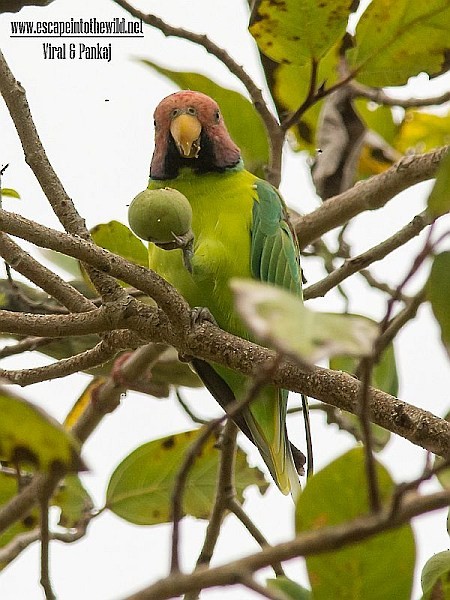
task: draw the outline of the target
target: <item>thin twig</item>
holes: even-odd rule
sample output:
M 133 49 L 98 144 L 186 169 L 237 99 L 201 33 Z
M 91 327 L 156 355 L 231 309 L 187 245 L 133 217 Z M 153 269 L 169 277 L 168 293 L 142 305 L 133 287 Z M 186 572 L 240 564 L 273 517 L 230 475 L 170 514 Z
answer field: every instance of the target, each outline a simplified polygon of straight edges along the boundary
M 379 533 L 397 528 L 420 514 L 448 506 L 450 502 L 450 490 L 444 490 L 424 496 L 416 494 L 404 497 L 400 503 L 397 511 L 393 515 L 389 505 L 380 512 L 363 516 L 349 522 L 300 534 L 290 541 L 266 548 L 259 552 L 238 560 L 232 561 L 224 565 L 186 574 L 175 574 L 161 580 L 127 597 L 126 600 L 166 600 L 196 589 L 204 589 L 219 586 L 227 586 L 239 583 L 238 574 L 253 573 L 278 561 L 282 562 L 301 556 L 309 556 L 329 551 L 333 551 L 369 538 Z
M 337 285 L 352 275 L 367 267 L 371 264 L 382 259 L 418 235 L 422 230 L 433 222 L 434 218 L 429 215 L 426 210 L 413 218 L 412 221 L 390 237 L 363 253 L 355 257 L 346 260 L 341 267 L 335 270 L 322 280 L 306 288 L 304 292 L 304 298 L 309 299 L 324 295 Z M 401 294 L 401 289 L 396 292 Z
M 171 574 L 179 572 L 179 527 L 182 516 L 182 511 L 184 491 L 189 472 L 202 448 L 208 439 L 220 424 L 227 418 L 233 418 L 241 413 L 243 409 L 256 399 L 261 389 L 268 381 L 279 364 L 280 359 L 280 355 L 275 355 L 274 360 L 258 371 L 245 397 L 240 401 L 236 401 L 229 406 L 226 414 L 219 418 L 210 421 L 203 429 L 196 440 L 190 447 L 186 453 L 183 461 L 175 479 L 171 497 L 171 513 L 173 526 L 172 531 L 171 558 L 171 565 L 170 570 Z
M 369 408 L 369 389 L 374 362 L 372 357 L 366 357 L 362 359 L 360 367 L 361 373 L 360 404 L 359 416 L 363 437 L 365 453 L 365 467 L 367 476 L 369 504 L 372 512 L 378 512 L 381 508 L 381 500 L 375 461 L 373 453 L 373 444 Z
M 240 577 L 240 583 L 246 587 L 256 592 L 263 597 L 272 600 L 285 600 L 286 596 L 284 594 L 276 592 L 276 591 L 263 586 L 253 579 L 250 574 L 245 574 Z
M 54 341 L 54 338 L 34 336 L 28 337 L 13 344 L 5 346 L 0 349 L 0 359 L 20 354 L 29 351 L 33 351 Z
M 215 499 L 202 548 L 196 563 L 196 569 L 209 565 L 212 558 L 221 529 L 222 524 L 225 514 L 227 508 L 228 500 L 234 496 L 234 478 L 236 443 L 237 427 L 231 419 L 228 419 L 222 431 L 220 442 L 220 450 L 221 450 L 217 483 Z M 197 600 L 198 596 L 198 591 L 194 591 L 185 596 L 185 600 Z
M 358 273 L 364 278 L 370 287 L 377 289 L 389 295 L 389 296 L 398 298 L 402 302 L 406 303 L 410 301 L 411 297 L 401 292 L 398 292 L 398 290 L 384 282 L 379 281 L 368 269 L 361 269 Z
M 446 154 L 449 147 L 445 146 L 424 154 L 405 156 L 400 161 L 384 172 L 357 183 L 350 189 L 334 197 L 329 199 L 314 211 L 308 214 L 295 217 L 291 220 L 297 232 L 300 245 L 304 248 L 327 232 L 346 223 L 358 214 L 368 210 L 378 209 L 402 191 L 420 182 L 434 177 L 441 160 Z
M 398 106 L 404 108 L 420 107 L 436 105 L 440 105 L 450 101 L 450 91 L 444 92 L 445 93 L 433 97 L 417 98 L 412 97 L 406 98 L 396 98 L 389 95 L 381 88 L 371 88 L 353 80 L 350 84 L 353 94 L 357 97 L 364 97 L 378 104 L 389 106 Z
M 244 526 L 257 543 L 263 548 L 270 546 L 269 542 L 255 524 L 250 518 L 236 498 L 230 498 L 228 502 L 228 508 Z M 285 574 L 282 566 L 280 562 L 275 562 L 271 565 L 277 577 Z
M 317 95 L 316 90 L 317 86 L 318 62 L 313 56 L 311 59 L 311 68 L 309 88 L 305 99 L 299 107 L 299 108 L 282 120 L 281 125 L 281 129 L 285 132 L 291 127 L 298 122 L 298 121 L 308 108 L 317 101 Z
M 11 542 L 0 549 L 0 563 L 3 567 L 9 564 L 23 552 L 27 548 L 32 544 L 41 539 L 41 528 L 16 535 Z M 86 535 L 86 526 L 76 527 L 74 531 L 70 530 L 65 532 L 49 532 L 49 540 L 55 540 L 69 544 L 77 541 Z
M 120 351 L 131 347 L 135 341 L 135 336 L 129 332 L 125 333 L 119 343 L 110 344 L 106 338 L 99 342 L 94 348 L 90 349 L 71 357 L 63 359 L 49 365 L 27 369 L 12 370 L 0 369 L 0 378 L 21 386 L 26 386 L 43 381 L 47 381 L 68 376 L 103 364 L 112 358 Z
M 193 422 L 203 425 L 208 424 L 209 420 L 204 419 L 195 414 L 188 405 L 183 398 L 180 392 L 179 387 L 176 390 L 176 398 L 178 402 L 186 414 L 190 417 Z
M 426 289 L 425 287 L 408 301 L 404 309 L 399 312 L 384 328 L 378 337 L 375 343 L 375 354 L 378 358 L 390 342 L 391 343 L 401 328 L 409 321 L 414 318 L 420 306 L 426 299 Z

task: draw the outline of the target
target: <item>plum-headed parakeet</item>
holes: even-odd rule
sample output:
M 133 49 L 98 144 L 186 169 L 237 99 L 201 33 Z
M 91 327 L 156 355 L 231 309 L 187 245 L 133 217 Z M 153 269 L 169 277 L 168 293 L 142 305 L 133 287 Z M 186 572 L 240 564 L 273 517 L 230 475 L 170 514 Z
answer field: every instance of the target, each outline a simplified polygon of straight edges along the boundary
M 196 91 L 181 91 L 164 98 L 155 110 L 155 148 L 151 163 L 149 189 L 168 187 L 177 189 L 186 196 L 192 207 L 193 252 L 189 271 L 180 249 L 168 251 L 149 243 L 149 266 L 176 287 L 192 307 L 207 307 L 221 329 L 250 340 L 251 335 L 240 320 L 234 308 L 229 282 L 232 277 L 253 278 L 286 288 L 301 296 L 301 273 L 299 263 L 299 251 L 295 235 L 289 224 L 286 208 L 277 190 L 268 183 L 245 170 L 239 149 L 230 138 L 217 103 L 209 97 Z M 267 385 L 234 421 L 258 448 L 273 478 L 282 492 L 297 495 L 300 489 L 298 474 L 303 472 L 304 456 L 288 441 L 286 427 L 287 391 Z M 217 364 L 210 365 L 194 358 L 193 365 L 208 389 L 225 410 L 231 401 L 243 399 L 248 388 L 248 378 Z

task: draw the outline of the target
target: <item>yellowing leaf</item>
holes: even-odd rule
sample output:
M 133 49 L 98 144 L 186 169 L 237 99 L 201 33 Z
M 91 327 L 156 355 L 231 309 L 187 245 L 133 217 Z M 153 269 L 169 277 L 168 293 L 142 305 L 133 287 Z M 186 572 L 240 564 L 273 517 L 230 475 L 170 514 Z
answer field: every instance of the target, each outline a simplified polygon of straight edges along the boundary
M 264 168 L 268 165 L 269 155 L 269 146 L 266 131 L 260 116 L 250 101 L 239 93 L 221 86 L 205 76 L 198 73 L 176 71 L 164 68 L 148 60 L 141 60 L 140 62 L 166 77 L 181 88 L 199 91 L 213 98 L 219 105 L 228 129 L 232 138 L 240 148 L 246 169 L 261 177 L 265 177 Z
M 250 31 L 262 52 L 278 63 L 303 65 L 313 60 L 317 61 L 344 35 L 352 4 L 351 0 L 286 0 L 261 0 L 255 4 L 251 20 Z
M 415 560 L 415 545 L 411 525 L 405 525 L 394 530 L 378 534 L 360 542 L 352 543 L 334 551 L 305 558 L 314 600 L 349 599 L 379 600 L 386 599 L 410 600 Z M 303 493 L 299 497 L 296 509 L 296 533 L 319 531 L 324 527 L 342 524 L 369 513 L 367 478 L 363 448 L 355 448 L 340 457 L 309 479 Z M 390 498 L 394 490 L 394 483 L 386 469 L 377 462 L 376 471 L 381 499 L 384 503 Z M 389 573 L 385 570 L 388 564 Z
M 106 506 L 116 514 L 130 522 L 141 525 L 151 525 L 170 521 L 170 500 L 174 483 L 187 451 L 199 436 L 201 429 L 197 429 L 155 440 L 140 446 L 124 459 L 111 476 L 107 491 Z M 195 461 L 189 473 L 185 490 L 183 507 L 184 513 L 199 518 L 208 518 L 214 501 L 219 460 L 219 451 L 216 446 L 217 437 L 213 435 L 209 437 Z M 248 485 L 257 484 L 262 494 L 268 485 L 259 469 L 248 466 L 245 453 L 238 448 L 236 459 L 236 488 L 239 499 L 243 499 L 243 491 Z
M 371 352 L 372 345 L 378 333 L 378 326 L 366 318 L 354 315 L 344 315 L 316 312 L 305 307 L 299 297 L 275 286 L 245 279 L 233 279 L 231 285 L 235 298 L 235 304 L 239 314 L 258 340 L 271 346 L 283 353 L 298 355 L 301 359 L 315 362 L 323 358 L 341 354 L 350 355 L 364 355 Z
M 64 421 L 64 427 L 69 430 L 75 425 L 91 402 L 95 401 L 94 395 L 97 393 L 106 380 L 106 377 L 96 377 L 88 384 L 69 412 Z
M 366 84 L 379 87 L 405 84 L 409 78 L 423 71 L 431 75 L 439 73 L 445 69 L 450 35 L 450 0 L 427 0 L 426 2 L 405 0 L 372 0 L 358 23 L 355 34 L 356 44 L 347 54 L 351 69 L 355 71 L 357 80 Z
M 265 66 L 271 93 L 276 105 L 278 113 L 282 116 L 297 110 L 306 98 L 309 91 L 311 75 L 311 64 L 300 65 L 296 64 L 270 63 Z M 295 151 L 307 150 L 311 155 L 317 151 L 316 131 L 323 100 L 312 105 L 301 117 L 298 123 L 291 128 L 288 140 Z M 339 44 L 332 47 L 320 61 L 318 68 L 317 79 L 318 86 L 325 85 L 329 87 L 338 80 Z
M 401 153 L 411 152 L 422 153 L 444 145 L 450 144 L 450 111 L 445 115 L 438 115 L 416 110 L 407 110 L 397 135 L 394 141 L 394 145 Z
M 61 468 L 66 471 L 77 471 L 83 469 L 84 465 L 79 455 L 79 444 L 71 434 L 66 431 L 59 423 L 39 408 L 3 389 L 0 393 L 0 459 L 5 461 L 35 468 L 42 471 L 48 471 L 54 468 Z
M 93 508 L 93 502 L 77 475 L 67 475 L 52 500 L 52 506 L 58 506 L 61 510 L 58 526 L 69 528 L 76 528 L 83 524 L 86 519 Z
M 19 194 L 16 190 L 9 188 L 2 188 L 1 191 L 1 197 L 11 197 L 16 199 L 20 199 L 20 195 Z

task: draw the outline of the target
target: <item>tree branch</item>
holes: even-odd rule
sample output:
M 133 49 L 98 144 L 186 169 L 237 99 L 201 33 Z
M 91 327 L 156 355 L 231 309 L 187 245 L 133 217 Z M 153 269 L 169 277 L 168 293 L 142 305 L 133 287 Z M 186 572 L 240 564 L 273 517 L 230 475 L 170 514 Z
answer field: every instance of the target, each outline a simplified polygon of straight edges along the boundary
M 4 233 L 0 233 L 0 254 L 9 265 L 16 271 L 20 273 L 55 299 L 72 312 L 78 312 L 89 311 L 95 308 L 95 305 L 72 286 L 32 257 Z
M 416 98 L 412 97 L 406 98 L 396 98 L 389 95 L 381 88 L 373 88 L 353 81 L 349 84 L 355 97 L 365 97 L 366 98 L 378 104 L 390 106 L 398 106 L 404 108 L 423 107 L 425 106 L 440 105 L 450 101 L 450 91 L 437 96 L 425 98 Z
M 217 586 L 227 586 L 240 583 L 240 574 L 245 573 L 253 573 L 278 561 L 284 561 L 301 556 L 305 557 L 338 549 L 348 544 L 364 540 L 380 532 L 394 529 L 407 522 L 413 517 L 434 510 L 448 506 L 450 499 L 450 490 L 445 490 L 422 497 L 416 493 L 402 499 L 394 514 L 389 506 L 378 513 L 359 518 L 346 523 L 300 534 L 291 541 L 273 546 L 239 560 L 217 567 L 195 571 L 189 574 L 175 574 L 129 596 L 124 600 L 165 600 L 196 589 L 204 589 Z
M 124 259 L 101 248 L 90 242 L 75 236 L 46 227 L 19 215 L 0 210 L 0 229 L 15 236 L 25 239 L 40 247 L 53 249 L 78 259 L 85 263 L 118 279 L 124 280 L 153 298 L 170 319 L 175 329 L 180 328 L 180 333 L 185 332 L 190 326 L 189 306 L 169 283 L 153 271 L 129 262 Z M 129 301 L 128 297 L 124 292 L 125 300 Z
M 400 192 L 420 182 L 433 178 L 441 160 L 448 150 L 450 146 L 445 146 L 425 154 L 419 155 L 406 156 L 386 171 L 356 184 L 350 189 L 326 201 L 316 210 L 306 215 L 293 217 L 292 221 L 299 237 L 300 245 L 304 248 L 325 233 L 339 226 L 344 224 L 357 215 L 367 210 L 379 209 Z
M 191 328 L 189 307 L 173 287 L 155 273 L 136 265 L 78 238 L 47 228 L 5 211 L 0 211 L 0 228 L 9 233 L 26 239 L 38 245 L 51 248 L 90 263 L 152 296 L 163 307 L 170 319 L 170 326 L 162 314 L 142 304 L 138 305 L 136 316 L 125 317 L 118 326 L 132 329 L 147 339 L 173 345 L 183 354 L 222 364 L 251 377 L 273 360 L 275 356 L 273 352 L 224 332 L 207 322 Z M 405 403 L 381 391 L 370 388 L 370 412 L 372 421 L 422 447 L 445 457 L 450 455 L 450 424 L 428 412 Z M 350 376 L 343 373 L 317 367 L 305 373 L 295 364 L 285 361 L 276 370 L 271 380 L 274 384 L 309 396 L 356 414 L 358 405 L 359 382 Z M 177 328 L 177 321 L 182 320 L 182 325 Z
M 93 348 L 85 351 L 76 355 L 45 366 L 26 369 L 12 370 L 0 369 L 0 378 L 21 386 L 25 386 L 44 381 L 49 381 L 58 378 L 64 377 L 101 365 L 116 356 L 119 351 L 133 347 L 136 339 L 134 335 L 129 333 L 123 336 L 119 341 L 115 335 L 115 343 L 111 343 L 107 336 Z
M 363 253 L 355 257 L 346 260 L 342 265 L 320 281 L 307 287 L 304 292 L 304 296 L 305 300 L 322 296 L 352 275 L 367 267 L 371 264 L 380 260 L 409 241 L 416 236 L 427 226 L 435 220 L 429 215 L 427 211 L 424 211 L 413 218 L 413 220 L 400 230 L 382 242 Z

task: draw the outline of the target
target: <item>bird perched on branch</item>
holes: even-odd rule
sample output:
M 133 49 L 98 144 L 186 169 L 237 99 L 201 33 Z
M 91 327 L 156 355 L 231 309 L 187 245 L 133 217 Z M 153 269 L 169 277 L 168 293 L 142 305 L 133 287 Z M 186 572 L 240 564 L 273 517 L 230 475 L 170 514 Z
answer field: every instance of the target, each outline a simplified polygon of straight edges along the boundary
M 206 95 L 193 91 L 180 91 L 163 99 L 154 112 L 155 148 L 151 163 L 149 189 L 174 188 L 186 196 L 192 208 L 193 245 L 188 266 L 181 249 L 167 250 L 149 243 L 149 265 L 179 290 L 192 307 L 206 307 L 222 329 L 250 340 L 251 335 L 239 318 L 234 308 L 229 282 L 232 277 L 252 278 L 283 287 L 301 296 L 301 277 L 298 246 L 294 232 L 290 226 L 285 205 L 276 189 L 268 183 L 245 170 L 238 148 L 230 137 L 217 103 Z M 236 424 L 257 447 L 279 489 L 285 494 L 290 492 L 295 497 L 300 490 L 299 473 L 303 473 L 304 455 L 288 441 L 286 427 L 287 391 L 269 385 L 262 388 L 254 400 L 235 419 Z M 244 398 L 248 387 L 248 378 L 225 367 L 193 358 L 193 366 L 206 386 L 225 411 L 231 402 Z

